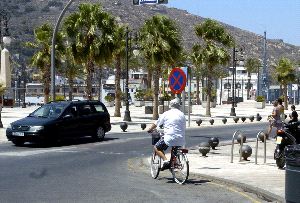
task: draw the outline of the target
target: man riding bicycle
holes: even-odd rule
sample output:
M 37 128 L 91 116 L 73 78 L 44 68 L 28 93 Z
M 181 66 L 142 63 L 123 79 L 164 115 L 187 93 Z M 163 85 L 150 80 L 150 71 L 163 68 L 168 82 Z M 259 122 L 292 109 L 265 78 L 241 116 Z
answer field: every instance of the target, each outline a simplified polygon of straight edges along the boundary
M 169 168 L 169 162 L 166 157 L 164 153 L 164 152 L 169 146 L 173 147 L 174 146 L 181 146 L 185 145 L 185 137 L 186 121 L 184 113 L 180 110 L 180 103 L 178 98 L 176 98 L 170 101 L 170 107 L 171 109 L 163 113 L 156 122 L 152 124 L 152 125 L 148 130 L 149 133 L 157 127 L 163 125 L 164 129 L 164 136 L 154 145 L 154 149 L 158 156 L 162 158 L 163 162 L 163 165 L 161 169 L 162 170 Z

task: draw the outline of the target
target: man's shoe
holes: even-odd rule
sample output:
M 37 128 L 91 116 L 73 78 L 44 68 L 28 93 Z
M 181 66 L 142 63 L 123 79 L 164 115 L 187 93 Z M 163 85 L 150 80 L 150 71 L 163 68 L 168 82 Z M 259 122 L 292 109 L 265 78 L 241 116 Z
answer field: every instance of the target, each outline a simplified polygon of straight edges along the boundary
M 164 162 L 162 168 L 160 170 L 162 171 L 166 169 L 169 169 L 170 167 L 170 163 L 168 162 Z

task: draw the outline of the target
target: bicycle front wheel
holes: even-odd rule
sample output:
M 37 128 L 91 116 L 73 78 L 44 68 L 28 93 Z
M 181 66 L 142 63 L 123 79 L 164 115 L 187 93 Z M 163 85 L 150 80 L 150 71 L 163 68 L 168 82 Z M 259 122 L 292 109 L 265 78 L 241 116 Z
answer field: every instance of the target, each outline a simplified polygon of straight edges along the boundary
M 185 154 L 181 153 L 179 153 L 176 155 L 176 159 L 172 165 L 171 163 L 171 168 L 170 168 L 174 181 L 179 184 L 184 184 L 188 178 L 189 174 L 189 163 L 187 158 Z
M 152 178 L 156 179 L 158 177 L 160 170 L 161 163 L 161 159 L 154 151 L 151 157 L 151 161 L 150 165 L 151 169 L 151 174 Z

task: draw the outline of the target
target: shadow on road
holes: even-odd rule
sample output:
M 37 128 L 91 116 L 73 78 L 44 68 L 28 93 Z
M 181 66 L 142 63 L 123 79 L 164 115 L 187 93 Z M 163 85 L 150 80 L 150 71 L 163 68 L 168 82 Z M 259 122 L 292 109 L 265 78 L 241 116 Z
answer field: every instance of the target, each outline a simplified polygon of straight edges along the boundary
M 183 184 L 186 185 L 201 185 L 206 183 L 210 183 L 211 181 L 203 179 L 204 180 L 201 180 L 193 178 L 188 178 L 188 180 Z M 173 178 L 161 177 L 159 178 L 157 179 L 160 180 L 164 180 L 165 178 L 166 182 L 167 183 L 178 184 L 174 182 Z

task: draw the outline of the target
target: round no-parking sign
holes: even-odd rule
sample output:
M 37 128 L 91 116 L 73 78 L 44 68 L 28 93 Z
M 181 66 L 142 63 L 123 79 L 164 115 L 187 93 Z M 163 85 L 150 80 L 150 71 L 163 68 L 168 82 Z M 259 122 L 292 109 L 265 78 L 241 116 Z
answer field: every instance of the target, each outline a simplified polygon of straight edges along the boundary
M 172 92 L 172 93 L 177 94 L 181 93 L 184 89 L 186 85 L 186 75 L 182 69 L 180 68 L 173 68 L 169 76 L 169 85 Z

